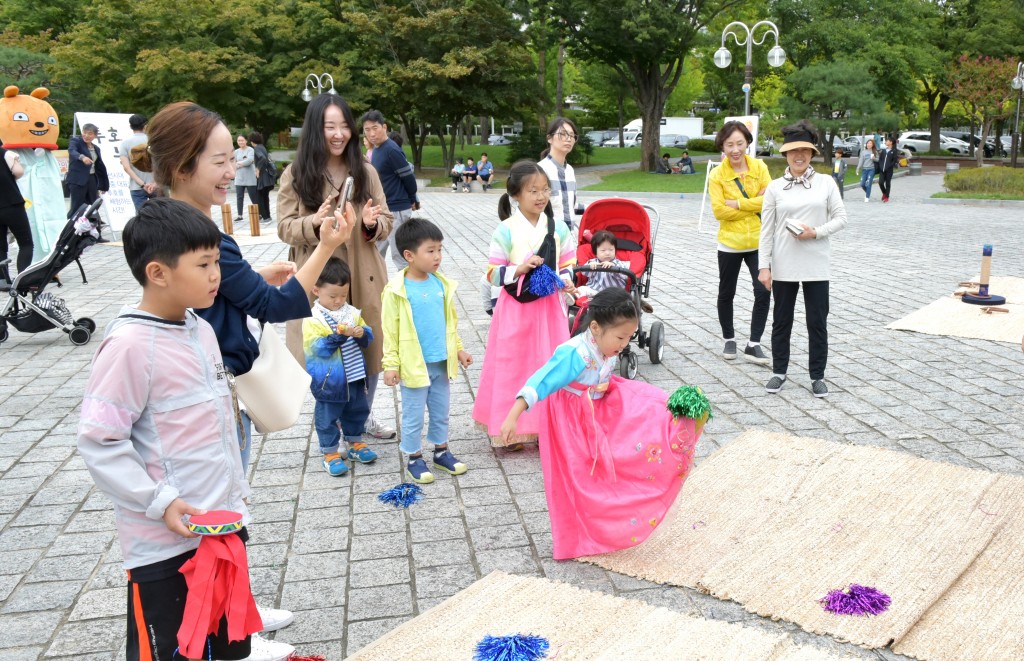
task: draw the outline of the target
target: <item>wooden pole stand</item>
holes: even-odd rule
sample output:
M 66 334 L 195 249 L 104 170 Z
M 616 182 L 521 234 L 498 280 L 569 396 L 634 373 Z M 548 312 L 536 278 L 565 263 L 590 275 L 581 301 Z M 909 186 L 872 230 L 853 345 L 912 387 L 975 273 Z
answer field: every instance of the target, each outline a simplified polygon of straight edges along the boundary
M 258 205 L 250 204 L 248 208 L 249 213 L 250 233 L 252 237 L 256 237 L 260 236 L 260 218 Z
M 230 204 L 221 205 L 223 231 L 228 235 L 232 235 L 234 230 L 233 225 L 232 212 Z

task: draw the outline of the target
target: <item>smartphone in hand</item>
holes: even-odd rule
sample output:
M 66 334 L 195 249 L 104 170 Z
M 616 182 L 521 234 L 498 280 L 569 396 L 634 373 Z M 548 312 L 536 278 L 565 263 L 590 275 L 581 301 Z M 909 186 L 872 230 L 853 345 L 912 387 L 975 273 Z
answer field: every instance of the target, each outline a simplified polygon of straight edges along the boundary
M 803 229 L 800 225 L 793 221 L 787 220 L 785 224 L 787 230 L 793 235 L 798 236 L 803 233 Z
M 344 182 L 339 200 L 338 206 L 343 215 L 345 212 L 347 202 L 351 201 L 353 195 L 354 179 L 352 176 L 347 176 Z M 334 220 L 334 228 L 337 229 L 337 217 Z

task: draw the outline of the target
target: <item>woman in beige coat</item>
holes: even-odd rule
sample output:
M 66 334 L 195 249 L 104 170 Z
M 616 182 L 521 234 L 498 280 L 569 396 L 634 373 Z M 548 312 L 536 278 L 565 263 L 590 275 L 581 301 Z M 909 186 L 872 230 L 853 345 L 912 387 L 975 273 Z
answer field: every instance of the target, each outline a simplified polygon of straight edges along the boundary
M 338 95 L 321 94 L 308 105 L 295 160 L 282 174 L 278 199 L 278 234 L 281 240 L 290 245 L 289 258 L 301 267 L 319 242 L 319 227 L 325 219 L 331 218 L 347 176 L 353 176 L 354 184 L 352 201 L 356 211 L 356 226 L 350 239 L 334 253 L 349 265 L 352 277 L 350 292 L 351 304 L 360 310 L 375 336 L 365 352 L 368 394 L 371 413 L 365 432 L 378 438 L 394 438 L 395 430 L 378 423 L 372 414 L 373 402 L 381 370 L 382 349 L 381 298 L 387 279 L 386 267 L 376 247 L 377 240 L 387 239 L 392 227 L 392 219 L 376 170 L 363 160 L 355 133 L 355 120 L 347 103 Z M 286 343 L 299 362 L 303 362 L 301 322 L 288 322 Z

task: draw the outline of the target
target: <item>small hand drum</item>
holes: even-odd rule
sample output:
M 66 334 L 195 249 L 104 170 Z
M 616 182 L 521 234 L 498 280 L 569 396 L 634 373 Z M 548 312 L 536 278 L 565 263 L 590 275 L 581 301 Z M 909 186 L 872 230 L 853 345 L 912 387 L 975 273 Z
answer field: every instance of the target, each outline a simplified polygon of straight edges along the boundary
M 187 525 L 190 531 L 198 535 L 206 535 L 213 536 L 230 534 L 239 531 L 242 527 L 243 515 L 237 512 L 224 510 L 213 510 L 204 514 L 190 515 Z

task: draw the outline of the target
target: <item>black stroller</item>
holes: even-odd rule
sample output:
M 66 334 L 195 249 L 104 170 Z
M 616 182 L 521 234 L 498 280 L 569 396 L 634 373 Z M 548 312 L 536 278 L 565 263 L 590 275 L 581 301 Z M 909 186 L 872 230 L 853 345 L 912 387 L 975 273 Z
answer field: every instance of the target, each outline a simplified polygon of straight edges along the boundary
M 86 345 L 97 326 L 92 319 L 85 317 L 76 320 L 66 306 L 64 300 L 44 290 L 62 270 L 73 262 L 77 264 L 84 283 L 88 283 L 80 259 L 84 250 L 98 243 L 102 222 L 97 212 L 103 200 L 97 200 L 90 206 L 82 205 L 64 227 L 52 252 L 42 261 L 32 264 L 11 281 L 9 270 L 10 259 L 0 263 L 0 301 L 6 292 L 7 300 L 2 302 L 0 309 L 0 344 L 9 338 L 8 323 L 22 333 L 36 333 L 52 329 L 60 329 L 66 333 L 74 345 Z

